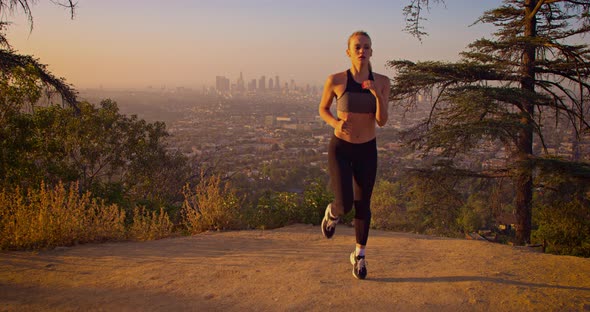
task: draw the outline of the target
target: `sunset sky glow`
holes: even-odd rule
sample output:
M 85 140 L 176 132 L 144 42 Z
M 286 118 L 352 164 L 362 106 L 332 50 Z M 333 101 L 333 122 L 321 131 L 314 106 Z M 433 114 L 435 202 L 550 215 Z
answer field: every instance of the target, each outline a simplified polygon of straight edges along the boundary
M 366 1 L 330 1 L 315 0 L 287 1 L 255 0 L 250 1 L 234 0 L 208 1 L 173 0 L 169 1 L 153 0 L 136 1 L 126 0 L 79 0 L 74 19 L 70 19 L 67 10 L 48 1 L 40 1 L 33 7 L 34 27 L 32 33 L 22 12 L 2 17 L 12 23 L 7 32 L 9 41 L 15 50 L 22 54 L 34 55 L 57 76 L 64 77 L 77 88 L 143 88 L 147 86 L 189 87 L 196 88 L 215 84 L 215 76 L 223 75 L 235 82 L 241 71 L 247 81 L 265 75 L 269 77 L 280 76 L 282 82 L 293 79 L 300 84 L 322 85 L 328 74 L 346 69 L 351 65 L 345 54 L 347 35 L 357 30 L 366 30 L 372 36 L 374 53 L 372 61 L 374 70 L 387 75 L 393 74 L 385 65 L 388 60 L 405 59 L 414 61 L 427 60 L 458 60 L 458 54 L 474 39 L 490 36 L 493 29 L 488 25 L 479 24 L 469 27 L 484 11 L 501 5 L 501 0 L 450 0 L 444 5 L 433 5 L 424 24 L 429 34 L 422 42 L 402 31 L 404 25 L 402 9 L 409 1 L 370 0 Z

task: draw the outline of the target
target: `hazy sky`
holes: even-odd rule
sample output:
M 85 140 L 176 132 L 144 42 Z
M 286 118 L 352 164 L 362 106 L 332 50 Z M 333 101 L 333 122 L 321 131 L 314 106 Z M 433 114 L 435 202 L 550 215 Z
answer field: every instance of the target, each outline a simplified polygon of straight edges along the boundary
M 9 42 L 19 53 L 33 55 L 41 60 L 56 76 L 63 77 L 77 88 L 115 87 L 178 86 L 197 88 L 215 83 L 215 76 L 224 75 L 234 82 L 242 71 L 246 81 L 265 75 L 269 77 L 280 76 L 281 84 L 292 79 L 301 84 L 322 85 L 328 74 L 346 69 L 351 65 L 345 53 L 347 37 L 356 30 L 366 30 L 372 37 L 374 53 L 372 60 L 374 71 L 392 76 L 392 71 L 385 67 L 386 62 L 393 59 L 426 60 L 457 60 L 459 52 L 475 39 L 491 34 L 490 26 L 480 24 L 469 27 L 485 10 L 499 6 L 501 0 L 446 0 L 446 6 L 433 6 L 424 25 L 429 34 L 422 43 L 402 31 L 404 25 L 402 9 L 410 0 L 356 0 L 284 0 L 191 0 L 79 0 L 74 20 L 69 19 L 69 11 L 46 0 L 41 0 L 33 7 L 34 29 L 30 33 L 27 21 L 21 13 L 2 18 L 13 22 L 8 31 Z

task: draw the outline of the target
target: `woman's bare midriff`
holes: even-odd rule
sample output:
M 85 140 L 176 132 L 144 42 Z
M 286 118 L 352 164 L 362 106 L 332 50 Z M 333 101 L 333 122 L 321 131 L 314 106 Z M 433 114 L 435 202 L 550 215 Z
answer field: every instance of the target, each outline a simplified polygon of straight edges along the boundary
M 367 142 L 372 140 L 376 137 L 375 114 L 371 113 L 357 113 L 337 111 L 337 115 L 339 119 L 347 120 L 347 121 L 351 127 L 349 134 L 347 134 L 336 129 L 334 131 L 334 135 L 339 138 L 348 142 L 358 144 Z

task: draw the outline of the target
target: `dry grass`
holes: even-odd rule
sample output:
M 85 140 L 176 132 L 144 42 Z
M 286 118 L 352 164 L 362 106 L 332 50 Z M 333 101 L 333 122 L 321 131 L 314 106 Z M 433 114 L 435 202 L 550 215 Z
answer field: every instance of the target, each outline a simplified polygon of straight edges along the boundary
M 209 230 L 218 230 L 237 229 L 240 225 L 240 213 L 241 201 L 234 191 L 227 183 L 223 183 L 218 175 L 209 177 L 202 177 L 200 183 L 192 190 L 189 186 L 185 186 L 183 191 L 185 199 L 182 209 L 182 214 L 183 220 L 189 233 L 193 234 Z
M 101 201 L 91 197 L 90 193 L 79 194 L 77 184 L 72 184 L 68 189 L 61 183 L 52 188 L 43 184 L 38 189 L 30 188 L 25 192 L 19 188 L 11 189 L 3 189 L 0 193 L 0 249 L 31 249 L 52 248 L 58 246 L 68 246 L 81 243 L 123 240 L 128 238 L 142 240 L 160 239 L 171 235 L 173 226 L 168 216 L 161 208 L 159 212 L 148 212 L 143 207 L 135 209 L 133 217 L 129 230 L 125 228 L 125 211 L 116 205 L 108 205 Z
M 105 205 L 104 203 L 90 197 L 90 193 L 78 194 L 78 184 L 72 184 L 68 189 L 61 183 L 52 188 L 42 183 L 39 189 L 28 189 L 26 194 L 19 188 L 8 190 L 4 189 L 0 194 L 0 248 L 5 249 L 32 249 L 72 245 L 78 243 L 120 239 L 125 236 L 125 213 L 115 205 Z
M 173 231 L 173 225 L 168 215 L 161 207 L 159 212 L 153 211 L 148 211 L 143 207 L 135 207 L 133 217 L 133 222 L 129 231 L 130 238 L 143 241 L 159 239 L 170 236 Z

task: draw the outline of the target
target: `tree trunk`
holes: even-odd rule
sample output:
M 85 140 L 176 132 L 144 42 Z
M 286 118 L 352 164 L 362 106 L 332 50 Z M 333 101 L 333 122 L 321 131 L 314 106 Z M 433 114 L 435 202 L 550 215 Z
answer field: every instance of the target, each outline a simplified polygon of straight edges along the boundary
M 573 138 L 573 145 L 572 149 L 573 151 L 573 155 L 572 160 L 576 162 L 579 162 L 581 158 L 581 143 L 582 137 L 583 136 L 574 134 L 572 140 Z M 579 129 L 583 129 L 584 126 L 582 121 L 580 121 Z
M 531 164 L 531 159 L 533 155 L 533 131 L 532 122 L 534 115 L 534 104 L 526 99 L 522 104 L 522 114 L 521 121 L 523 128 L 518 132 L 517 153 L 517 170 L 515 178 L 516 196 L 516 244 L 525 244 L 530 242 L 532 220 L 532 202 L 533 180 L 533 172 Z M 534 65 L 536 53 L 536 48 L 529 43 L 525 47 L 521 64 L 521 88 L 529 91 L 534 92 L 535 74 Z M 538 0 L 525 0 L 525 15 L 524 19 L 525 29 L 525 37 L 536 37 L 536 18 L 532 13 L 537 4 Z

